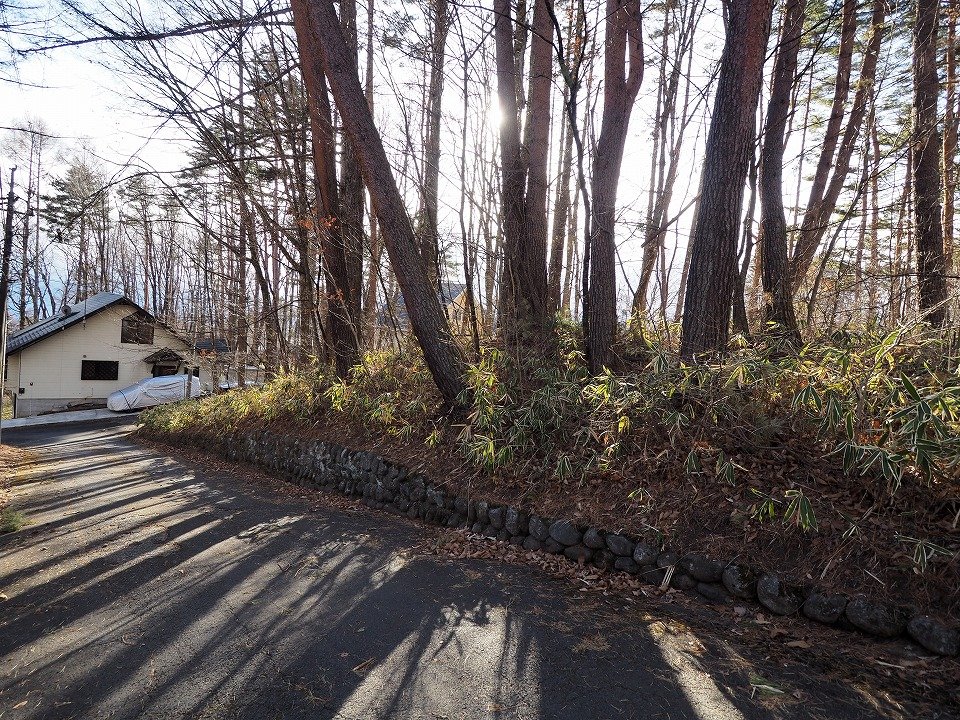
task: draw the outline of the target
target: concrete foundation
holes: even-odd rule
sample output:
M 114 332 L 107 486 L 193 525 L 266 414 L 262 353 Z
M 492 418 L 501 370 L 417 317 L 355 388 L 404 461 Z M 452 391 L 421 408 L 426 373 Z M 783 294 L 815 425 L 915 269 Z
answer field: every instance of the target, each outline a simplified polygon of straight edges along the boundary
M 106 408 L 106 398 L 24 398 L 16 395 L 14 418 L 30 417 L 50 412 L 59 412 L 73 410 L 100 408 Z

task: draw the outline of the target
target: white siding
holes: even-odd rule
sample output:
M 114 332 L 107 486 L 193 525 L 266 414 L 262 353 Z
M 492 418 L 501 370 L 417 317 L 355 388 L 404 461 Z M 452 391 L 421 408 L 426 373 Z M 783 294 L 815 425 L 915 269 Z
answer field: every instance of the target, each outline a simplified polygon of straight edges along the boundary
M 16 392 L 15 382 L 19 374 L 19 354 L 14 354 L 6 358 L 5 374 L 6 380 L 5 379 L 4 388 L 5 392 Z

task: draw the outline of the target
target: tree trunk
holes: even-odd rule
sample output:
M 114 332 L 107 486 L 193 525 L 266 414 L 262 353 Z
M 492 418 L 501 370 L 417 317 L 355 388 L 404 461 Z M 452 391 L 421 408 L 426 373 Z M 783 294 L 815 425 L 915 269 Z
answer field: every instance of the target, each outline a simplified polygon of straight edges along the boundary
M 15 195 L 15 173 L 17 168 L 13 167 L 10 171 L 8 190 L 5 203 L 3 203 L 4 213 L 2 251 L 0 251 L 0 314 L 0 329 L 7 322 L 6 313 L 9 286 L 10 267 L 13 245 L 14 231 L 13 227 Z
M 949 277 L 955 275 L 954 250 L 954 223 L 957 167 L 955 161 L 958 143 L 958 131 L 960 131 L 960 115 L 957 111 L 957 84 L 956 32 L 957 16 L 960 10 L 955 7 L 947 15 L 946 68 L 945 89 L 946 93 L 943 139 L 943 210 L 944 266 Z
M 435 285 L 440 277 L 441 255 L 437 228 L 442 96 L 445 73 L 445 48 L 449 25 L 449 13 L 447 0 L 432 0 L 432 29 L 430 55 L 430 68 L 426 115 L 427 122 L 424 165 L 424 177 L 420 227 L 423 244 L 423 253 L 429 277 Z
M 343 331 L 351 333 L 350 344 L 343 347 L 349 351 L 350 357 L 341 358 L 340 365 L 350 364 L 347 370 L 359 361 L 362 331 L 363 259 L 365 199 L 363 182 L 355 148 L 348 140 L 342 144 L 340 158 L 341 180 L 339 212 L 343 259 L 343 278 L 335 278 L 334 292 L 343 295 L 343 308 L 346 327 Z M 340 0 L 340 20 L 353 64 L 353 72 L 359 79 L 356 0 Z
M 783 203 L 783 186 L 782 173 L 786 127 L 790 111 L 790 103 L 804 23 L 806 0 L 787 0 L 781 25 L 781 32 L 775 62 L 772 88 L 768 105 L 764 135 L 760 156 L 760 186 L 761 216 L 760 245 L 764 307 L 763 315 L 764 323 L 776 325 L 779 332 L 797 342 L 799 337 L 788 268 L 786 219 Z
M 28 266 L 28 251 L 30 236 L 30 217 L 33 211 L 32 203 L 33 195 L 32 172 L 33 154 L 31 146 L 30 161 L 28 168 L 28 181 L 26 191 L 26 211 L 24 215 L 20 247 L 19 292 L 18 314 L 19 318 L 19 327 L 23 328 L 26 324 L 26 310 Z
M 527 178 L 524 215 L 526 223 L 525 231 L 524 276 L 529 286 L 530 306 L 538 315 L 531 318 L 537 328 L 545 328 L 551 311 L 547 299 L 547 201 L 548 183 L 547 172 L 550 146 L 551 100 L 553 73 L 552 55 L 554 34 L 552 0 L 535 0 L 533 16 L 528 101 L 525 128 L 524 154 L 526 158 Z
M 725 45 L 721 61 L 711 123 L 706 143 L 698 212 L 691 233 L 691 257 L 683 312 L 681 354 L 688 361 L 704 353 L 724 351 L 728 340 L 732 295 L 736 282 L 736 251 L 745 182 L 755 141 L 755 116 L 761 88 L 764 59 L 770 29 L 773 0 L 733 0 L 728 4 Z
M 822 199 L 833 164 L 833 159 L 839 139 L 846 104 L 849 94 L 853 52 L 855 39 L 857 2 L 853 0 L 843 0 L 840 39 L 838 50 L 836 78 L 834 86 L 834 94 L 829 118 L 824 133 L 824 138 L 807 205 L 808 208 L 815 207 Z
M 340 200 L 336 177 L 335 156 L 336 145 L 333 134 L 332 117 L 326 81 L 319 53 L 320 39 L 315 25 L 311 22 L 310 7 L 307 0 L 292 0 L 292 6 L 311 128 L 313 166 L 318 208 L 315 229 L 318 234 L 327 287 L 327 332 L 338 377 L 347 377 L 351 368 L 359 361 L 359 347 L 351 316 L 349 275 L 340 220 Z
M 606 0 L 606 35 L 604 59 L 604 100 L 600 134 L 594 156 L 592 175 L 592 207 L 591 232 L 586 243 L 586 252 L 589 257 L 589 300 L 585 304 L 584 331 L 587 365 L 596 374 L 609 364 L 616 332 L 616 252 L 614 232 L 617 190 L 631 112 L 642 82 L 643 74 L 643 57 L 641 11 L 638 0 Z
M 458 396 L 465 390 L 463 353 L 452 338 L 445 314 L 429 280 L 410 221 L 356 71 L 356 66 L 340 28 L 332 0 L 295 0 L 294 8 L 307 9 L 309 22 L 319 41 L 316 46 L 301 47 L 305 65 L 313 66 L 315 59 L 309 53 L 319 49 L 320 58 L 347 135 L 356 153 L 364 180 L 370 194 L 391 263 L 402 292 L 412 329 L 419 342 L 425 361 L 444 400 L 451 405 L 458 403 Z
M 545 245 L 541 248 L 532 246 L 526 211 L 526 165 L 520 138 L 518 92 L 518 77 L 510 0 L 496 0 L 494 4 L 494 32 L 496 48 L 497 88 L 501 118 L 500 135 L 503 256 L 500 289 L 501 326 L 507 337 L 538 337 L 545 325 L 546 307 L 546 270 Z M 544 108 L 543 113 L 549 124 L 549 110 Z M 550 0 L 537 0 L 539 6 Z
M 378 280 L 380 273 L 382 250 L 382 244 L 375 215 L 371 209 L 368 220 L 370 231 L 370 256 L 363 307 L 366 345 L 375 349 L 377 340 Z M 367 27 L 366 44 L 365 95 L 369 110 L 373 113 L 373 47 L 374 25 L 374 0 L 367 0 Z
M 869 128 L 871 147 L 872 170 L 870 178 L 870 254 L 868 296 L 868 310 L 867 317 L 869 322 L 875 322 L 879 314 L 878 302 L 880 265 L 879 260 L 879 233 L 880 219 L 879 198 L 880 148 L 876 122 L 874 121 Z M 873 108 L 870 115 L 875 118 L 876 112 Z
M 824 154 L 829 146 L 830 156 L 824 171 L 819 164 L 811 193 L 794 251 L 791 267 L 791 279 L 793 293 L 798 290 L 812 264 L 821 240 L 827 229 L 850 168 L 850 162 L 857 145 L 858 136 L 865 114 L 868 99 L 874 91 L 874 83 L 882 41 L 886 30 L 885 20 L 889 0 L 874 0 L 873 4 L 869 38 L 852 107 L 837 155 L 833 158 L 833 150 L 836 145 L 836 138 L 825 137 Z M 826 185 L 826 175 L 821 179 L 822 173 L 829 173 L 832 166 L 832 172 Z M 828 125 L 829 132 L 833 125 Z
M 548 271 L 548 311 L 558 312 L 562 306 L 562 275 L 566 230 L 570 209 L 570 183 L 572 175 L 573 147 L 574 136 L 566 113 L 562 113 L 560 142 L 559 175 L 553 210 L 553 222 Z M 565 60 L 568 67 L 573 62 L 576 45 L 582 32 L 583 15 L 571 5 L 567 28 L 567 37 L 572 37 L 575 26 L 577 31 L 577 38 L 567 44 Z M 566 107 L 570 90 L 565 84 L 562 96 L 562 107 Z
M 559 176 L 553 214 L 553 227 L 551 235 L 551 248 L 548 273 L 548 301 L 550 310 L 557 311 L 561 306 L 561 285 L 566 228 L 570 209 L 570 184 L 572 167 L 573 134 L 569 129 L 565 116 L 562 122 L 561 143 L 562 149 Z M 571 262 L 568 256 L 567 263 Z
M 939 80 L 937 70 L 937 38 L 938 0 L 916 0 L 915 8 L 913 81 L 914 95 L 913 112 L 914 190 L 919 287 L 919 308 L 933 327 L 942 327 L 946 319 L 946 287 L 941 216 L 940 137 L 938 125 L 938 110 Z
M 734 331 L 746 337 L 750 337 L 750 326 L 746 303 L 746 281 L 752 258 L 755 266 L 754 285 L 756 285 L 757 271 L 759 264 L 759 257 L 753 254 L 756 243 L 754 233 L 754 222 L 758 192 L 759 161 L 755 150 L 749 166 L 747 183 L 749 194 L 742 226 L 742 237 L 739 254 L 740 262 L 733 296 L 732 319 Z M 751 310 L 755 312 L 757 305 L 754 301 L 756 287 L 751 287 Z

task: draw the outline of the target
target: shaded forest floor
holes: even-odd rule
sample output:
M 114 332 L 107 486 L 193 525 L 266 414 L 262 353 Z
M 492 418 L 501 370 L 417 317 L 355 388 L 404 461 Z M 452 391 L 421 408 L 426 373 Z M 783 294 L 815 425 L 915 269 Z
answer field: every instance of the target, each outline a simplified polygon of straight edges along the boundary
M 959 396 L 955 370 L 932 367 L 923 354 L 948 352 L 901 337 L 891 342 L 889 336 L 844 349 L 826 345 L 800 359 L 745 352 L 720 368 L 683 368 L 648 345 L 633 369 L 592 379 L 575 360 L 537 375 L 495 350 L 471 368 L 472 402 L 465 415 L 444 415 L 426 372 L 414 356 L 373 356 L 348 384 L 314 374 L 284 375 L 262 389 L 237 391 L 191 404 L 153 409 L 142 418 L 151 428 L 188 441 L 245 427 L 261 427 L 283 434 L 332 441 L 352 449 L 369 451 L 422 472 L 437 484 L 550 517 L 574 518 L 585 525 L 632 534 L 679 550 L 739 561 L 782 574 L 794 582 L 916 606 L 955 622 L 960 618 L 960 496 L 957 475 Z

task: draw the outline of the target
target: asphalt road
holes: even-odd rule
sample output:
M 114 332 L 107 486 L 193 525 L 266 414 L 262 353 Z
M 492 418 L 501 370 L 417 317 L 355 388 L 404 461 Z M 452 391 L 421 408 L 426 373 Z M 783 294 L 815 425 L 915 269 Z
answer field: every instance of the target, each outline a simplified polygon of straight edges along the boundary
M 15 488 L 12 504 L 28 516 L 32 525 L 0 541 L 0 663 L 0 718 L 337 718 L 517 719 L 570 718 L 720 719 L 889 717 L 883 709 L 872 709 L 855 690 L 808 672 L 798 673 L 723 640 L 670 622 L 650 622 L 633 609 L 597 600 L 532 568 L 477 562 L 455 562 L 411 551 L 428 532 L 411 523 L 370 511 L 343 509 L 321 499 L 292 498 L 253 482 L 146 450 L 127 438 L 130 419 L 108 423 L 27 428 L 3 434 L 6 442 L 37 450 L 41 458 L 30 481 Z M 750 685 L 763 677 L 797 693 L 771 698 Z

